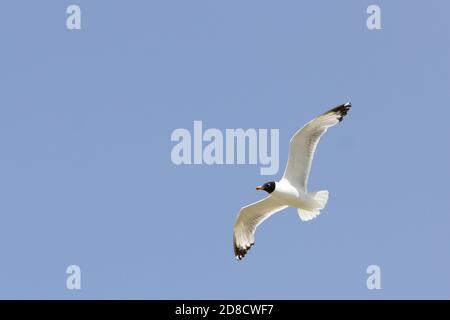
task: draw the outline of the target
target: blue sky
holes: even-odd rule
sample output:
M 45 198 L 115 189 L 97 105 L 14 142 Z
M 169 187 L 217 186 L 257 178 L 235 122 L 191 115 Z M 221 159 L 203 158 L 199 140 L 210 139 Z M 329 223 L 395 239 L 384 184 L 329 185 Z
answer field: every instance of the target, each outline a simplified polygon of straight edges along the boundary
M 0 13 L 1 52 L 0 57 L 0 196 L 0 298 L 135 298 L 139 299 L 186 298 L 284 298 L 288 299 L 331 298 L 450 298 L 450 202 L 448 197 L 450 128 L 448 124 L 450 92 L 449 2 L 443 1 L 234 1 L 80 1 L 18 1 L 4 1 Z M 298 128 L 324 110 L 351 100 L 353 108 L 343 123 L 329 130 L 319 145 L 310 178 L 310 190 L 329 189 L 329 204 L 318 218 L 308 223 L 301 222 L 294 208 L 274 216 L 258 228 L 256 244 L 242 262 L 234 260 L 231 241 L 233 224 L 239 208 L 264 196 L 253 189 L 257 184 L 282 177 L 290 137 Z M 178 128 L 192 129 L 194 120 L 202 120 L 205 128 L 276 128 L 280 130 L 280 171 L 275 176 L 261 176 L 258 165 L 174 165 L 171 160 L 171 132 Z M 77 3 L 82 9 L 82 29 L 69 31 L 65 25 L 67 5 Z M 67 290 L 65 269 L 74 263 L 82 269 L 82 290 Z M 366 267 L 372 264 L 380 265 L 382 290 L 366 289 Z M 381 7 L 382 30 L 367 30 L 367 7 L 374 3 Z

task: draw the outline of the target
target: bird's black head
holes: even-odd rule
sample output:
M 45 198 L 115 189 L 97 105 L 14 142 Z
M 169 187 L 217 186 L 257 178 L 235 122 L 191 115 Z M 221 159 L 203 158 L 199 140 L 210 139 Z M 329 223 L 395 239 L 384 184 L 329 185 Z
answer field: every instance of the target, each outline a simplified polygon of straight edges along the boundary
M 257 186 L 256 189 L 257 190 L 263 190 L 269 193 L 269 194 L 273 192 L 275 190 L 275 186 L 276 186 L 275 182 L 271 181 L 266 183 L 261 186 Z

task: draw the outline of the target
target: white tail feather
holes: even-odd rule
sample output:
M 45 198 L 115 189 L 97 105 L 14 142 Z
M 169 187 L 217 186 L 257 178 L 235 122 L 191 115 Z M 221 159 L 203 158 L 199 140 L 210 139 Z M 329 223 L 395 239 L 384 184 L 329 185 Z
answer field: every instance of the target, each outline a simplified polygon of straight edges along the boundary
M 325 208 L 326 205 L 328 200 L 329 194 L 330 193 L 326 190 L 321 190 L 323 191 L 313 192 L 309 194 L 314 198 L 314 200 L 318 202 L 320 207 L 318 209 L 320 210 L 324 208 Z
M 311 210 L 302 209 L 298 209 L 298 213 L 301 220 L 303 221 L 307 221 L 311 220 L 315 218 L 320 214 L 320 210 L 322 210 L 326 205 L 328 200 L 329 192 L 325 190 L 321 190 L 323 191 L 313 192 L 309 194 L 309 195 L 314 198 L 314 200 L 318 203 L 319 207 L 315 209 Z
M 315 218 L 320 214 L 320 210 L 310 211 L 302 209 L 298 209 L 298 214 L 301 220 L 303 221 L 307 221 L 311 220 Z

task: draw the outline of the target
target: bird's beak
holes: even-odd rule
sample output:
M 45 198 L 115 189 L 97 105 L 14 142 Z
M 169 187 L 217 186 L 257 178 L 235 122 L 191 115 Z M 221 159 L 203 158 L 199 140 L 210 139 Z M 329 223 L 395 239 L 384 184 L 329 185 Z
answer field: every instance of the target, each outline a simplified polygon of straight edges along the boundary
M 257 185 L 256 190 L 263 190 L 263 186 L 258 186 Z

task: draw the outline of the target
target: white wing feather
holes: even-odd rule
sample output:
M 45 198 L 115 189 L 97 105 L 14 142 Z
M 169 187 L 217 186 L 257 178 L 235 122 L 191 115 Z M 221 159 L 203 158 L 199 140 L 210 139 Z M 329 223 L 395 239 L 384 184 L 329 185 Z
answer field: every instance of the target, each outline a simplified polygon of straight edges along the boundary
M 270 196 L 259 201 L 241 208 L 241 209 L 234 225 L 233 242 L 235 255 L 238 260 L 242 259 L 250 248 L 255 243 L 254 234 L 257 227 L 259 225 L 273 214 L 287 207 L 286 205 L 283 205 Z
M 287 180 L 293 185 L 307 192 L 307 184 L 312 162 L 317 145 L 322 135 L 326 132 L 328 128 L 333 126 L 340 122 L 347 113 L 351 106 L 350 102 L 336 107 L 326 112 L 309 122 L 302 128 L 296 132 L 290 140 L 288 161 L 283 178 Z

